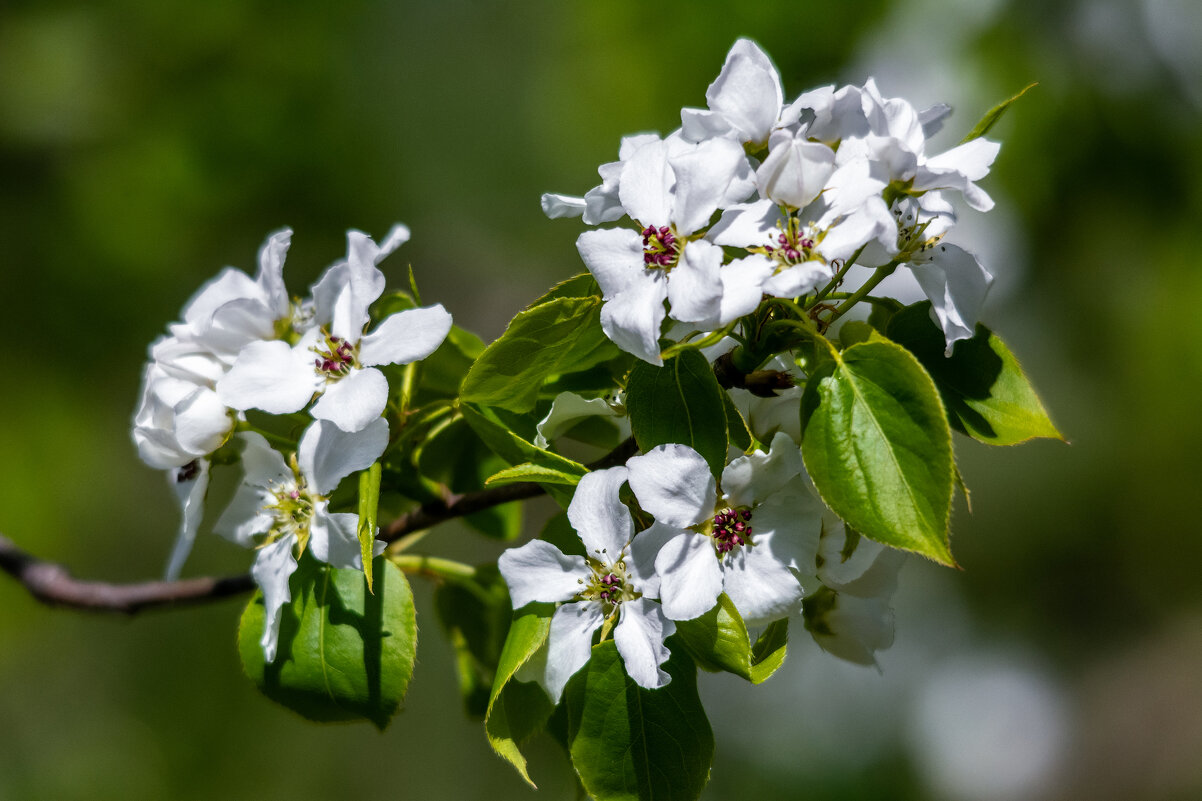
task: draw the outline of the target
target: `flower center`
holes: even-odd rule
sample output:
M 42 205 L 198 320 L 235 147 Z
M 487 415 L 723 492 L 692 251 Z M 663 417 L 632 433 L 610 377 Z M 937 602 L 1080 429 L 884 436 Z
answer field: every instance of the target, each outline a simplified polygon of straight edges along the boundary
M 748 507 L 726 508 L 716 513 L 711 524 L 710 534 L 715 550 L 720 557 L 739 547 L 751 546 L 752 528 L 750 524 L 752 513 Z
M 316 371 L 331 381 L 335 381 L 347 375 L 351 369 L 359 366 L 358 359 L 358 343 L 351 343 L 339 337 L 330 335 L 323 327 L 322 331 L 323 339 L 310 349 L 317 355 L 314 361 Z
M 932 215 L 923 220 L 916 203 L 896 203 L 893 210 L 898 226 L 898 261 L 912 261 L 934 248 L 944 238 L 942 234 L 924 239 L 925 231 L 935 219 Z
M 654 227 L 650 225 L 641 231 L 642 236 L 644 255 L 644 264 L 646 268 L 670 270 L 679 259 L 680 251 L 680 243 L 675 234 L 669 226 Z
M 269 486 L 272 499 L 264 508 L 273 518 L 270 540 L 278 539 L 289 534 L 296 535 L 303 543 L 307 538 L 314 509 L 314 497 L 308 493 L 303 477 Z
M 590 558 L 588 562 L 592 575 L 587 579 L 577 580 L 584 587 L 577 595 L 579 600 L 591 600 L 600 601 L 604 606 L 604 611 L 607 617 L 624 601 L 633 600 L 641 595 L 631 587 L 630 578 L 624 560 L 620 559 L 615 563 L 610 564 Z
M 784 225 L 778 221 L 777 225 L 778 233 L 771 237 L 768 244 L 760 248 L 753 248 L 749 250 L 761 252 L 778 263 L 780 269 L 816 259 L 822 258 L 813 252 L 816 245 L 823 238 L 823 232 L 816 231 L 812 223 L 803 226 L 800 220 L 791 214 Z

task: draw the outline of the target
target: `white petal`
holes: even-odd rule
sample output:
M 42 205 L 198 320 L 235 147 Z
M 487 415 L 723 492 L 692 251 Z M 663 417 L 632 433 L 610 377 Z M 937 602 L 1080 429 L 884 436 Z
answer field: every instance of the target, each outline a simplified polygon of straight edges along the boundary
M 557 609 L 552 619 L 548 637 L 545 688 L 557 703 L 568 681 L 590 659 L 593 633 L 602 625 L 603 617 L 600 604 L 592 602 L 564 604 Z
M 928 159 L 926 163 L 927 168 L 935 172 L 954 172 L 962 175 L 972 181 L 980 180 L 986 176 L 1000 149 L 1000 143 L 983 138 L 977 138 Z M 921 188 L 916 183 L 915 189 Z
M 209 482 L 209 463 L 207 459 L 201 459 L 196 462 L 195 474 L 190 478 L 183 478 L 193 470 L 183 471 L 177 468 L 167 472 L 168 480 L 181 508 L 181 522 L 178 534 L 169 559 L 164 578 L 168 582 L 178 578 L 183 565 L 192 549 L 199 526 L 203 517 L 205 498 Z
M 946 336 L 946 354 L 950 355 L 956 340 L 972 338 L 992 278 L 973 255 L 953 244 L 937 244 L 931 252 L 931 261 L 925 264 L 910 264 L 912 272 L 932 304 L 932 313 Z
M 311 353 L 299 346 L 292 348 L 282 340 L 252 342 L 243 349 L 233 367 L 217 384 L 218 396 L 226 406 L 240 410 L 255 408 L 274 414 L 283 414 L 299 411 L 307 404 L 321 382 L 315 370 Z
M 389 392 L 387 380 L 379 370 L 373 367 L 351 370 L 348 374 L 331 384 L 326 385 L 325 390 L 310 412 L 317 420 L 329 420 L 345 431 L 350 432 L 360 431 L 380 417 L 386 406 Z
M 834 275 L 830 266 L 821 261 L 813 260 L 785 268 L 765 280 L 763 284 L 763 292 L 775 297 L 795 298 L 827 283 Z
M 619 490 L 627 478 L 627 467 L 619 466 L 587 473 L 579 482 L 567 510 L 568 520 L 581 537 L 588 555 L 606 564 L 612 564 L 621 557 L 634 534 L 634 528 L 629 509 L 619 500 Z
M 546 449 L 552 441 L 556 439 L 579 421 L 593 417 L 614 418 L 619 415 L 610 404 L 603 398 L 586 399 L 579 395 L 569 392 L 563 392 L 556 396 L 548 413 L 536 426 L 536 435 L 533 442 L 537 447 Z
M 722 327 L 754 311 L 762 300 L 764 283 L 772 276 L 776 266 L 770 259 L 758 253 L 747 257 L 733 261 L 721 268 L 722 292 L 717 326 Z
M 751 522 L 755 549 L 767 552 L 778 562 L 805 575 L 813 575 L 823 522 L 822 503 L 798 479 L 754 509 Z
M 680 529 L 655 521 L 652 525 L 635 536 L 630 547 L 630 554 L 627 564 L 634 588 L 645 596 L 651 598 L 658 598 L 660 591 L 660 577 L 655 571 L 655 561 L 662 547 L 670 540 L 681 533 Z
M 817 574 L 823 583 L 840 592 L 859 597 L 871 597 L 890 598 L 896 590 L 899 572 L 905 560 L 905 554 L 864 537 L 860 538 L 851 554 L 845 558 L 843 553 L 846 543 L 846 533 L 844 525 L 831 526 L 822 538 L 818 551 L 824 561 Z
M 682 134 L 687 141 L 698 142 L 735 133 L 734 128 L 724 115 L 708 109 L 681 108 Z
M 289 578 L 298 567 L 292 553 L 295 537 L 287 536 L 259 550 L 251 570 L 253 578 L 262 591 L 265 610 L 265 629 L 261 639 L 266 661 L 270 663 L 275 660 L 282 607 L 291 600 Z
M 238 435 L 245 443 L 240 458 L 244 473 L 244 483 L 256 486 L 265 486 L 291 479 L 292 473 L 282 455 L 271 447 L 263 436 L 255 432 L 244 432 Z
M 770 444 L 768 453 L 758 449 L 751 454 L 737 458 L 728 464 L 722 473 L 721 486 L 729 502 L 736 506 L 750 506 L 773 497 L 787 482 L 798 477 L 802 471 L 801 453 L 797 444 L 784 433 L 777 433 Z
M 865 599 L 839 593 L 834 600 L 834 605 L 821 617 L 821 632 L 811 629 L 811 633 L 817 643 L 827 652 L 842 659 L 855 663 L 870 666 L 876 665 L 875 651 L 888 649 L 894 641 L 893 613 L 888 599 L 875 598 Z
M 532 540 L 521 547 L 507 550 L 498 558 L 498 567 L 508 586 L 514 609 L 518 609 L 532 602 L 560 602 L 569 600 L 583 589 L 582 580 L 586 580 L 591 574 L 584 557 L 576 555 L 566 555 L 553 545 L 543 540 Z
M 197 455 L 207 455 L 222 445 L 233 426 L 234 422 L 228 410 L 213 390 L 201 387 L 175 406 L 175 434 L 181 446 L 186 450 Z
M 374 331 L 363 338 L 360 347 L 360 360 L 363 365 L 407 364 L 429 356 L 442 344 L 452 326 L 452 318 L 440 303 L 432 306 L 407 310 L 391 315 L 380 323 Z
M 600 320 L 604 333 L 622 350 L 654 365 L 662 365 L 659 343 L 660 330 L 666 313 L 663 304 L 667 294 L 667 282 L 662 275 L 643 278 L 607 302 L 601 310 Z
M 721 248 L 703 239 L 686 244 L 681 259 L 668 276 L 668 295 L 671 318 L 687 322 L 699 322 L 719 317 L 722 294 L 722 284 L 720 269 L 723 256 Z
M 541 197 L 541 206 L 544 213 L 549 219 L 581 217 L 585 211 L 586 203 L 584 197 L 575 197 L 551 193 L 544 193 Z
M 586 231 L 577 238 L 576 246 L 586 267 L 598 282 L 605 300 L 609 300 L 627 289 L 646 272 L 644 268 L 643 247 L 640 235 L 631 229 L 613 228 Z
M 310 525 L 309 549 L 315 558 L 336 568 L 363 570 L 363 565 L 360 544 L 357 531 L 359 515 L 351 513 L 328 513 L 328 502 L 320 501 L 315 504 Z
M 639 598 L 622 603 L 618 623 L 614 630 L 613 638 L 628 676 L 644 689 L 655 689 L 667 685 L 672 678 L 660 667 L 670 658 L 670 653 L 663 640 L 675 632 L 675 623 L 665 617 L 659 604 L 646 598 Z
M 943 122 L 951 115 L 953 110 L 949 104 L 941 103 L 930 106 L 918 114 L 924 137 L 928 138 L 932 137 L 942 129 Z
M 676 178 L 672 199 L 671 220 L 679 235 L 686 236 L 706 226 L 716 210 L 727 198 L 728 187 L 741 175 L 749 173 L 746 156 L 742 148 L 732 139 L 711 139 L 672 156 L 669 160 Z
M 624 164 L 620 178 L 619 197 L 622 205 L 631 218 L 645 225 L 663 225 L 669 223 L 673 200 L 672 189 L 676 182 L 675 174 L 668 160 L 668 145 L 662 141 L 654 141 L 646 144 L 636 150 Z
M 713 608 L 723 587 L 723 573 L 709 538 L 701 534 L 686 531 L 666 543 L 660 551 L 655 562 L 656 571 L 661 577 L 660 594 L 664 615 L 673 620 L 688 620 L 698 617 Z
M 252 547 L 256 536 L 268 532 L 274 523 L 274 518 L 265 512 L 265 507 L 275 499 L 262 487 L 244 484 L 239 487 L 230 503 L 214 525 L 214 532 L 243 547 Z
M 259 252 L 259 269 L 257 277 L 257 283 L 263 293 L 267 306 L 278 320 L 288 314 L 290 304 L 287 290 L 282 275 L 285 258 L 290 245 L 293 232 L 289 229 L 285 228 L 270 235 Z
M 739 39 L 728 54 L 720 75 L 707 90 L 706 97 L 710 108 L 720 113 L 740 132 L 743 141 L 758 143 L 765 141 L 772 127 L 779 117 L 783 102 L 783 94 L 778 72 L 762 49 L 749 39 Z
M 704 458 L 691 447 L 678 444 L 666 444 L 655 447 L 647 453 L 631 458 L 627 463 L 630 485 L 641 506 L 658 520 L 672 526 L 684 528 L 697 524 L 713 515 L 716 498 L 716 483 Z
M 784 218 L 779 208 L 773 201 L 765 199 L 749 204 L 732 207 L 726 210 L 720 219 L 709 231 L 706 238 L 717 245 L 732 247 L 750 247 L 767 245 L 771 236 L 779 233 L 778 222 L 783 224 Z
M 757 186 L 761 195 L 796 208 L 803 208 L 813 201 L 823 190 L 835 170 L 835 153 L 825 144 L 810 142 L 800 137 L 796 137 L 772 150 L 756 173 Z
M 358 432 L 346 432 L 332 422 L 323 420 L 316 421 L 307 428 L 300 441 L 298 448 L 298 465 L 313 491 L 321 495 L 329 495 L 347 475 L 369 468 L 382 455 L 388 443 L 388 422 L 378 416 L 368 425 Z
M 749 548 L 740 548 L 730 554 L 724 562 L 724 590 L 749 625 L 757 625 L 797 613 L 801 608 L 803 593 L 800 583 L 790 570 L 772 557 L 770 553 L 755 546 Z
M 242 271 L 232 268 L 225 268 L 219 275 L 201 287 L 186 304 L 183 313 L 184 322 L 191 326 L 202 329 L 207 326 L 214 312 L 224 304 L 234 300 L 246 298 L 262 299 L 262 293 L 258 285 Z

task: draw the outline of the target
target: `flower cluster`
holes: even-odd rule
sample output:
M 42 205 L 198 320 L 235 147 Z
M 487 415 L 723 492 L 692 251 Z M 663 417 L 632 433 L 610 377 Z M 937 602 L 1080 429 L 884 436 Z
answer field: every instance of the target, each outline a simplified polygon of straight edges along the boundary
M 856 282 L 849 267 L 908 268 L 930 300 L 950 353 L 954 341 L 971 336 L 991 278 L 972 254 L 943 240 L 955 219 L 950 197 L 959 195 L 970 208 L 985 212 L 993 200 L 975 183 L 986 176 L 1000 146 L 979 137 L 938 154 L 927 154 L 927 138 L 937 132 L 950 109 L 942 104 L 920 112 L 904 99 L 883 97 L 872 78 L 862 86 L 822 87 L 785 102 L 778 72 L 764 52 L 750 40 L 738 40 L 706 94 L 708 109 L 683 108 L 681 127 L 665 137 L 647 133 L 623 138 L 618 160 L 599 167 L 602 183 L 580 198 L 546 193 L 541 204 L 550 217 L 580 216 L 590 226 L 630 217 L 636 228 L 599 228 L 584 232 L 576 242 L 582 259 L 599 284 L 606 302 L 601 317 L 605 333 L 622 349 L 653 364 L 662 364 L 660 342 L 665 316 L 685 324 L 685 331 L 719 329 L 756 310 L 763 297 L 823 299 L 843 281 Z
M 252 574 L 264 593 L 268 624 L 262 643 L 269 662 L 274 657 L 280 610 L 289 599 L 288 580 L 304 550 L 332 566 L 362 568 L 356 514 L 328 512 L 329 496 L 344 477 L 370 467 L 384 453 L 389 433 L 384 413 L 391 391 L 379 366 L 410 363 L 430 355 L 449 333 L 452 319 L 441 305 L 409 309 L 387 316 L 368 335 L 369 308 L 383 293 L 386 278 L 376 265 L 408 239 L 409 231 L 398 224 L 379 245 L 362 232 L 349 232 L 347 257 L 327 269 L 304 300 L 288 295 L 282 273 L 292 231 L 273 233 L 260 251 L 258 274 L 253 278 L 231 267 L 203 286 L 184 307 L 183 318 L 151 345 L 132 435 L 142 458 L 149 466 L 166 469 L 184 511 L 181 529 L 166 572 L 170 579 L 178 575 L 202 519 L 213 453 L 237 439 L 244 476 L 233 500 L 216 524 L 215 531 L 244 546 L 258 548 Z M 254 409 L 277 415 L 307 411 L 310 419 L 294 453 L 282 454 L 248 424 L 245 412 Z
M 497 564 L 509 587 L 515 610 L 531 602 L 560 603 L 552 618 L 546 648 L 526 668 L 522 677 L 537 681 L 558 701 L 569 678 L 588 661 L 594 638 L 612 636 L 630 677 L 642 687 L 655 690 L 671 680 L 661 667 L 670 655 L 663 640 L 675 632 L 677 622 L 696 619 L 713 609 L 724 592 L 746 624 L 759 627 L 783 618 L 802 618 L 819 644 L 835 655 L 864 664 L 874 664 L 874 652 L 892 644 L 892 625 L 889 602 L 903 555 L 873 543 L 848 543 L 842 524 L 824 523 L 822 506 L 807 483 L 798 443 L 785 432 L 776 432 L 767 451 L 758 449 L 730 460 L 717 481 L 703 457 L 688 445 L 666 444 L 629 459 L 625 466 L 589 473 L 580 481 L 567 512 L 585 547 L 582 555 L 565 554 L 551 543 L 536 539 L 503 554 Z M 637 534 L 631 511 L 620 496 L 624 483 L 652 522 Z

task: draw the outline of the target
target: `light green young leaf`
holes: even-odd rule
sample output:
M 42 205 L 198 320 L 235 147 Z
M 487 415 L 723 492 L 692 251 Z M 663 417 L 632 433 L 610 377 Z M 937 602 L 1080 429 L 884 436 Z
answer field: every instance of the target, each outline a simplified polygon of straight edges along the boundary
M 689 349 L 666 361 L 660 368 L 641 361 L 633 366 L 628 383 L 626 401 L 634 437 L 643 453 L 661 444 L 676 443 L 690 446 L 704 457 L 716 477 L 725 465 L 728 437 L 726 399 L 709 363 L 696 349 Z
M 972 339 L 956 341 L 952 356 L 944 357 L 944 335 L 930 318 L 930 302 L 923 301 L 898 312 L 889 323 L 888 336 L 915 355 L 935 381 L 953 428 L 986 444 L 1011 445 L 1037 438 L 1064 439 L 1052 422 L 1017 360 L 1005 344 L 985 326 L 979 324 Z
M 786 653 L 788 620 L 777 621 L 770 625 L 753 646 L 741 615 L 726 594 L 722 592 L 714 609 L 698 618 L 677 622 L 677 634 L 699 667 L 711 671 L 727 671 L 756 684 L 761 683 L 773 674 L 783 663 Z
M 358 513 L 359 519 L 357 533 L 360 544 L 364 574 L 369 592 L 373 592 L 373 565 L 377 528 L 377 520 L 382 469 L 381 464 L 377 462 L 360 474 L 359 487 L 359 502 Z
M 985 136 L 993 126 L 997 123 L 1012 104 L 1038 84 L 1033 81 L 1012 97 L 1002 102 L 990 109 L 964 138 L 959 144 L 963 144 L 977 138 Z
M 553 464 L 538 464 L 531 461 L 501 470 L 485 480 L 485 484 L 489 486 L 533 481 L 548 484 L 575 486 L 588 471 L 583 465 L 572 463 L 575 467 L 568 470 Z
M 499 659 L 486 713 L 485 730 L 490 744 L 498 754 L 512 764 L 525 780 L 534 788 L 534 782 L 529 778 L 526 759 L 519 749 L 522 743 L 543 728 L 554 707 L 547 695 L 537 684 L 510 681 L 518 669 L 528 661 L 546 641 L 555 604 L 529 604 L 516 612 Z
M 334 569 L 305 555 L 291 581 L 292 602 L 283 607 L 276 660 L 267 665 L 259 642 L 265 622 L 261 592 L 252 598 L 241 618 L 237 643 L 245 672 L 267 697 L 314 721 L 327 722 L 367 719 L 382 730 L 397 711 L 413 672 L 417 633 L 413 596 L 403 572 L 383 559 L 375 561 L 375 594 L 367 593 L 362 572 Z
M 900 345 L 878 338 L 830 354 L 833 359 L 810 376 L 802 401 L 803 451 L 804 463 L 822 499 L 840 518 L 868 537 L 902 550 L 913 551 L 946 565 L 956 564 L 950 552 L 948 528 L 953 487 L 953 458 L 948 420 L 934 383 L 915 357 Z
M 531 410 L 536 404 L 540 387 L 548 377 L 562 373 L 581 371 L 614 357 L 619 352 L 601 329 L 599 315 L 602 302 L 600 297 L 567 298 L 559 297 L 519 313 L 510 323 L 506 331 L 479 356 L 463 381 L 460 397 L 464 401 L 521 412 Z
M 680 643 L 669 639 L 672 656 L 663 667 L 671 676 L 670 684 L 655 690 L 644 690 L 628 677 L 612 639 L 593 647 L 590 661 L 567 683 L 563 703 L 567 708 L 569 753 L 585 789 L 598 801 L 693 801 L 699 797 L 708 780 L 714 747 L 713 735 L 697 693 L 695 667 Z

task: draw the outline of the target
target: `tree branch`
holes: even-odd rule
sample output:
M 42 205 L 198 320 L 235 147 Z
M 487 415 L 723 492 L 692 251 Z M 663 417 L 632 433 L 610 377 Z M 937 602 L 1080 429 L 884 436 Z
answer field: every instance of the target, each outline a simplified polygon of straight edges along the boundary
M 0 534 L 0 570 L 10 575 L 26 588 L 35 599 L 49 606 L 73 608 L 89 611 L 134 614 L 147 609 L 199 604 L 249 592 L 256 587 L 250 574 L 222 577 L 203 577 L 174 581 L 156 581 L 121 584 L 77 579 L 62 565 L 40 559 L 22 550 Z M 453 494 L 442 500 L 425 504 L 403 515 L 382 528 L 379 539 L 391 543 L 409 533 L 428 528 L 440 523 L 509 502 L 537 497 L 546 491 L 536 483 L 524 482 L 460 494 Z M 601 469 L 623 463 L 638 450 L 632 438 L 628 439 L 600 460 L 591 464 L 589 469 Z

